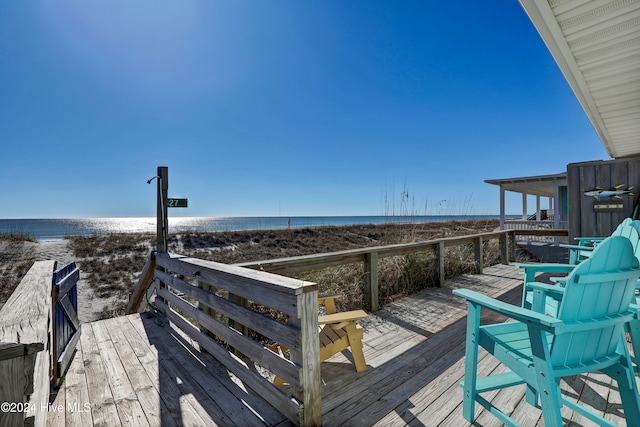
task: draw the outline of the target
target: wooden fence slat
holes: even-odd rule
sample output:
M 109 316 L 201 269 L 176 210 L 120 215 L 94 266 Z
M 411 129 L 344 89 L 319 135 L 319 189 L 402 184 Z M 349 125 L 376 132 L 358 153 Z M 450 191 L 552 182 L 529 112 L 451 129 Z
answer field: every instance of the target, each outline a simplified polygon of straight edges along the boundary
M 296 315 L 296 294 L 306 292 L 311 286 L 306 282 L 269 273 L 190 258 L 181 258 L 158 253 L 157 260 L 157 265 L 172 271 L 203 282 L 218 288 L 224 289 L 234 294 L 276 309 L 290 315 Z
M 80 270 L 75 267 L 75 263 L 71 263 L 74 267 L 74 269 L 66 275 L 63 276 L 59 281 L 55 281 L 55 277 L 53 282 L 58 288 L 57 292 L 58 292 L 59 297 L 57 298 L 61 299 L 68 294 L 71 289 L 76 285 L 79 279 L 80 275 Z
M 184 332 L 191 338 L 198 342 L 202 347 L 233 373 L 244 383 L 250 388 L 260 394 L 264 400 L 268 402 L 281 413 L 293 421 L 299 418 L 299 403 L 277 387 L 267 381 L 259 374 L 248 367 L 245 363 L 232 353 L 224 349 L 211 338 L 200 331 L 193 325 L 161 301 L 155 301 L 158 308 L 164 312 L 168 319 Z
M 259 313 L 202 289 L 192 285 L 165 272 L 157 271 L 156 275 L 162 282 L 220 313 L 245 325 L 250 325 L 251 329 L 274 340 L 288 347 L 299 347 L 299 331 L 288 325 Z
M 160 290 L 160 296 L 170 303 L 172 307 L 180 311 L 184 316 L 192 319 L 231 346 L 246 355 L 252 360 L 262 366 L 269 369 L 277 375 L 290 381 L 286 381 L 297 385 L 298 381 L 298 369 L 293 363 L 274 353 L 268 349 L 208 315 L 197 307 L 182 299 L 173 293 L 164 288 Z
M 66 315 L 68 319 L 77 331 L 80 327 L 80 322 L 76 310 L 73 306 L 67 294 L 59 302 L 60 306 L 63 308 Z
M 155 252 L 152 252 L 149 256 L 144 266 L 140 276 L 131 295 L 125 313 L 130 314 L 137 312 L 141 305 L 144 299 L 144 297 L 149 287 L 153 281 L 155 268 L 156 268 L 155 257 Z

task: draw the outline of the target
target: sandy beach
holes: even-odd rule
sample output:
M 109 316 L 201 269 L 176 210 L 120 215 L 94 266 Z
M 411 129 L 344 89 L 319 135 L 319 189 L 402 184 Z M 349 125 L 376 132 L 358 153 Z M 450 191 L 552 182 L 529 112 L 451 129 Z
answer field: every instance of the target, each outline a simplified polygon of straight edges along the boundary
M 46 240 L 38 242 L 10 242 L 0 241 L 0 255 L 3 261 L 0 266 L 3 276 L 10 273 L 9 269 L 11 264 L 31 263 L 35 261 L 50 260 L 57 260 L 57 270 L 77 260 L 71 248 L 69 240 L 64 239 L 60 240 Z M 81 270 L 81 275 L 78 284 L 78 315 L 81 322 L 88 322 L 96 320 L 107 307 L 115 305 L 118 295 L 107 298 L 96 295 L 87 279 L 87 273 Z

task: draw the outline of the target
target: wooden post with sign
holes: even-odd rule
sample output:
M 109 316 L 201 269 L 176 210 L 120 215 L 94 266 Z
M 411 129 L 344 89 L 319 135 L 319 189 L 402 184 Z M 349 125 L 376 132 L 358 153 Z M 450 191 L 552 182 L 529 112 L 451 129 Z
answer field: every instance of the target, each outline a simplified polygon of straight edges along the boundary
M 157 172 L 158 172 L 157 177 L 158 184 L 157 185 L 158 192 L 157 197 L 157 252 L 162 253 L 168 252 L 167 232 L 168 228 L 168 219 L 167 215 L 168 201 L 168 167 L 163 166 L 159 166 Z

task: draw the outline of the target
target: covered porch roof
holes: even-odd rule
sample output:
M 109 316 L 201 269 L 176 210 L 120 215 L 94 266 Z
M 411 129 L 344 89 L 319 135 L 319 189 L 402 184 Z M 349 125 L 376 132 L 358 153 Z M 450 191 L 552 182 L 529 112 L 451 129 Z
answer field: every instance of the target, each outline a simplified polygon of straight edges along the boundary
M 536 218 L 538 221 L 542 219 L 540 205 L 540 198 L 545 197 L 549 198 L 549 204 L 550 212 L 553 212 L 553 228 L 566 228 L 566 204 L 564 198 L 566 191 L 562 191 L 562 188 L 567 186 L 567 172 L 555 174 L 513 178 L 491 179 L 485 180 L 486 183 L 500 186 L 500 228 L 505 230 L 505 192 L 510 191 L 522 194 L 522 219 L 527 220 L 529 216 L 527 205 L 527 196 L 532 195 L 536 196 Z
M 616 158 L 628 157 L 640 154 L 640 30 L 640 0 L 519 0 L 547 46 L 611 157 Z
M 514 178 L 492 179 L 485 180 L 486 183 L 500 186 L 504 190 L 525 194 L 535 195 L 542 197 L 554 197 L 555 192 L 555 188 L 567 185 L 567 172 L 556 174 L 535 176 Z

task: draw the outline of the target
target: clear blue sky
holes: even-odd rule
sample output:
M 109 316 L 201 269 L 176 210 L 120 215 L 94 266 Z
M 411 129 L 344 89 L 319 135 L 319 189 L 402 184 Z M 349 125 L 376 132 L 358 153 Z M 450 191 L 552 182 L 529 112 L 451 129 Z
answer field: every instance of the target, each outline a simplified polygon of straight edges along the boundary
M 155 216 L 155 185 L 145 184 L 159 165 L 169 166 L 169 196 L 189 198 L 190 208 L 170 212 L 176 216 L 381 215 L 400 210 L 401 192 L 408 190 L 412 214 L 498 214 L 499 189 L 483 180 L 564 172 L 568 163 L 610 158 L 546 47 L 517 0 L 471 1 L 352 1 L 336 0 L 224 1 L 78 0 L 29 2 L 8 0 L 0 2 L 0 136 L 2 157 L 0 218 Z M 521 198 L 508 195 L 507 213 L 520 213 Z

